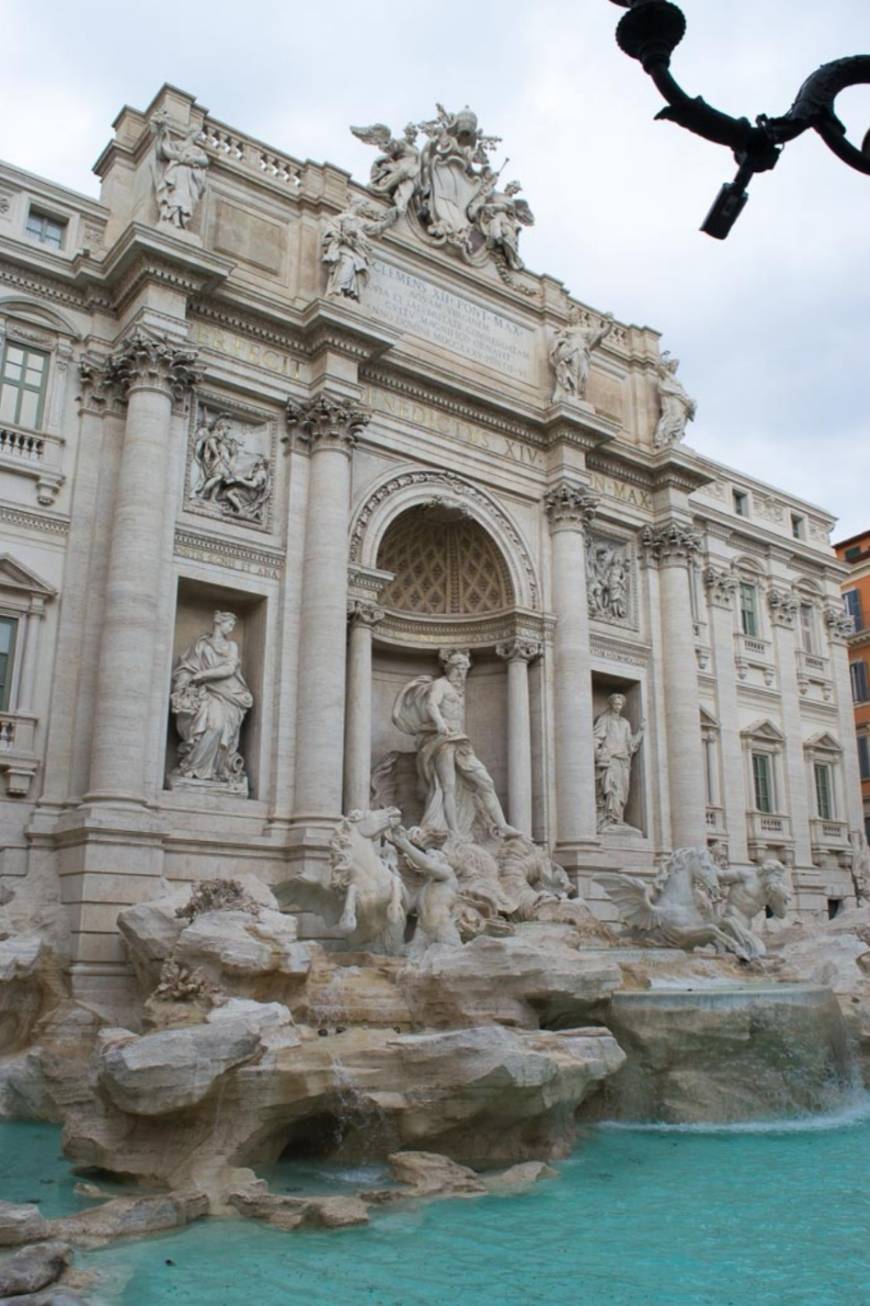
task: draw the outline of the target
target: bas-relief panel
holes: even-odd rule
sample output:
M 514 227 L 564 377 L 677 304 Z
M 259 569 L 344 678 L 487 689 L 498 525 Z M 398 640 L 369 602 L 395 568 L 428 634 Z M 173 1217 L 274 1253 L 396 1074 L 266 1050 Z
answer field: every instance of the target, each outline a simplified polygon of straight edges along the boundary
M 627 539 L 594 531 L 588 538 L 586 549 L 587 599 L 590 619 L 613 625 L 631 628 L 637 627 L 636 588 L 631 546 Z
M 220 396 L 199 392 L 192 406 L 186 468 L 185 507 L 187 511 L 229 523 L 268 532 L 271 528 L 276 447 L 276 423 L 274 417 L 262 411 L 227 402 Z
M 468 363 L 478 363 L 532 386 L 538 382 L 538 345 L 536 331 L 472 299 L 446 289 L 429 280 L 377 258 L 372 258 L 365 303 L 372 315 L 385 323 L 435 344 L 459 356 Z

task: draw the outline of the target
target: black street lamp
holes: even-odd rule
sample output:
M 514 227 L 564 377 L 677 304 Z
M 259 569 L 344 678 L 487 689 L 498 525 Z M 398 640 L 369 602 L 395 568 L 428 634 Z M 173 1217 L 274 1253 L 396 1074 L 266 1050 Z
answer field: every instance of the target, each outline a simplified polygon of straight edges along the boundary
M 833 109 L 836 96 L 848 86 L 870 83 L 870 55 L 856 55 L 824 64 L 804 81 L 791 108 L 781 118 L 758 114 L 754 125 L 745 117 L 735 118 L 712 107 L 703 98 L 687 96 L 670 72 L 671 54 L 686 32 L 686 20 L 680 9 L 668 0 L 611 0 L 629 11 L 618 22 L 616 35 L 619 46 L 627 55 L 639 60 L 668 104 L 655 117 L 672 121 L 709 140 L 731 148 L 739 168 L 733 181 L 723 185 L 700 230 L 718 239 L 725 239 L 748 199 L 746 188 L 754 173 L 773 169 L 784 145 L 812 127 L 842 161 L 870 176 L 870 130 L 859 148 L 848 141 L 845 128 Z

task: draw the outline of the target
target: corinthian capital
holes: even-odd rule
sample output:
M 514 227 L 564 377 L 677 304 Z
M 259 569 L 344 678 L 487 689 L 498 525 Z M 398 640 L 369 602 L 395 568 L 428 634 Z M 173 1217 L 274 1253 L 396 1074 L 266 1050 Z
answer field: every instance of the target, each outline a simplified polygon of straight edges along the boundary
M 496 655 L 507 662 L 518 660 L 528 663 L 540 656 L 542 651 L 542 646 L 540 641 L 528 638 L 516 637 L 509 640 L 496 644 Z
M 112 389 L 109 362 L 108 358 L 85 354 L 78 363 L 79 384 L 80 388 L 78 399 L 82 411 L 103 415 L 112 396 Z
M 708 563 L 703 572 L 703 581 L 708 593 L 711 602 L 716 606 L 728 609 L 732 608 L 732 601 L 739 583 L 737 576 L 730 569 L 718 567 Z
M 108 379 L 124 397 L 133 390 L 143 388 L 160 390 L 170 394 L 176 402 L 180 401 L 188 390 L 200 380 L 202 373 L 197 366 L 198 354 L 196 350 L 178 343 L 168 337 L 155 335 L 136 328 L 121 344 L 108 363 Z
M 287 404 L 287 420 L 290 427 L 296 427 L 313 451 L 322 448 L 338 448 L 347 452 L 351 450 L 361 432 L 370 420 L 370 413 L 362 407 L 343 397 L 322 392 L 314 397 L 302 400 L 290 399 Z
M 545 495 L 543 501 L 552 530 L 567 529 L 586 531 L 593 521 L 600 500 L 582 483 L 565 480 L 557 482 Z
M 799 606 L 799 601 L 796 595 L 789 590 L 773 587 L 768 590 L 767 599 L 772 621 L 775 625 L 779 625 L 786 628 L 792 628 L 795 623 L 795 619 Z
M 701 537 L 698 531 L 686 523 L 675 519 L 658 525 L 645 527 L 641 533 L 641 548 L 646 561 L 655 564 L 675 564 L 688 563 L 697 555 L 701 547 Z
M 370 627 L 374 627 L 384 619 L 386 614 L 385 609 L 368 600 L 352 598 L 348 600 L 347 608 L 348 617 L 352 625 L 359 624 Z

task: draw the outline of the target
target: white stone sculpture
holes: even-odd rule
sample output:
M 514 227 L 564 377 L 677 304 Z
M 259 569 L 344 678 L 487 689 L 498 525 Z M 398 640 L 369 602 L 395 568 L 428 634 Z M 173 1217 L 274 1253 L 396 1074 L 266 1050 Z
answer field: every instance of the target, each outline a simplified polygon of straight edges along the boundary
M 696 416 L 696 402 L 689 395 L 676 375 L 680 360 L 670 356 L 669 351 L 664 352 L 657 367 L 657 385 L 660 408 L 660 415 L 653 437 L 655 448 L 667 448 L 677 443 L 685 437 L 687 423 Z
M 852 859 L 851 874 L 856 896 L 856 904 L 860 906 L 865 905 L 870 897 L 870 850 L 866 836 L 863 830 L 855 828 L 850 833 L 850 841 L 852 848 Z
M 342 819 L 330 844 L 331 888 L 343 895 L 343 909 L 337 926 L 351 946 L 389 955 L 398 955 L 402 952 L 407 915 L 406 894 L 399 871 L 382 852 L 381 839 L 398 828 L 402 815 L 398 808 L 389 807 L 368 812 L 354 811 Z
M 419 676 L 403 687 L 395 701 L 391 720 L 398 729 L 415 737 L 420 778 L 428 796 L 421 825 L 426 830 L 447 830 L 454 836 L 469 838 L 478 812 L 490 829 L 500 833 L 514 833 L 506 820 L 489 772 L 477 756 L 465 730 L 465 688 L 471 659 L 465 651 L 447 648 L 439 654 L 445 672 L 441 677 Z
M 597 822 L 599 831 L 611 829 L 633 829 L 625 825 L 624 815 L 630 792 L 631 778 L 631 763 L 642 742 L 645 726 L 643 721 L 636 733 L 622 714 L 626 703 L 625 695 L 614 693 L 609 696 L 607 709 L 596 718 L 593 727 L 595 754 Z
M 594 619 L 620 623 L 627 620 L 629 613 L 629 562 L 626 548 L 613 542 L 593 538 L 586 548 L 587 600 L 589 616 Z
M 418 196 L 418 211 L 428 234 L 438 241 L 456 244 L 470 251 L 473 247 L 471 236 L 473 223 L 468 211 L 491 176 L 488 152 L 501 139 L 485 135 L 480 131 L 476 114 L 467 106 L 456 114 L 450 113 L 440 104 L 436 104 L 437 117 L 418 125 L 427 138 L 421 154 L 421 177 Z
M 444 853 L 435 846 L 425 850 L 412 841 L 407 832 L 399 827 L 390 831 L 388 836 L 404 856 L 414 872 L 424 878 L 424 883 L 416 897 L 417 927 L 409 949 L 410 956 L 420 956 L 433 943 L 461 947 L 462 939 L 456 920 L 459 892 L 459 884 L 456 873 Z M 416 831 L 417 839 L 421 838 L 421 832 Z
M 150 121 L 156 137 L 156 157 L 161 166 L 156 182 L 156 192 L 159 212 L 159 224 L 185 230 L 189 228 L 197 207 L 205 191 L 209 156 L 197 142 L 200 132 L 200 127 L 193 127 L 178 139 L 173 139 L 169 116 L 164 112 L 154 116 Z
M 380 234 L 392 219 L 363 199 L 355 198 L 347 208 L 328 222 L 323 232 L 321 260 L 329 270 L 326 295 L 359 300 L 369 271 L 371 251 L 370 236 Z
M 360 141 L 377 147 L 381 152 L 372 165 L 369 186 L 377 193 L 387 195 L 393 202 L 394 220 L 406 212 L 418 183 L 420 166 L 420 152 L 416 144 L 419 129 L 412 123 L 407 124 L 402 137 L 394 138 L 389 128 L 385 124 L 377 123 L 367 127 L 351 127 L 351 131 Z
M 767 858 L 760 867 L 732 868 L 727 866 L 718 868 L 719 882 L 728 889 L 719 919 L 722 930 L 733 938 L 753 960 L 765 956 L 767 952 L 766 944 L 752 931 L 753 921 L 758 914 L 767 909 L 777 918 L 784 919 L 790 902 L 785 868 L 776 858 Z
M 571 311 L 567 325 L 555 331 L 549 351 L 549 360 L 554 373 L 553 400 L 585 400 L 591 356 L 613 329 L 614 322 L 612 313 L 606 313 L 597 326 L 583 324 L 581 310 L 575 306 Z
M 518 244 L 521 227 L 534 225 L 534 217 L 527 202 L 516 197 L 522 188 L 521 183 L 515 180 L 508 183 L 503 193 L 494 190 L 495 180 L 494 176 L 492 193 L 483 192 L 480 198 L 469 208 L 469 215 L 477 220 L 486 242 L 486 248 L 498 258 L 503 259 L 509 270 L 522 271 L 525 265 L 519 254 Z
M 748 962 L 752 954 L 733 932 L 728 932 L 717 922 L 716 909 L 720 894 L 717 870 L 707 849 L 689 847 L 676 850 L 665 864 L 660 878 L 654 884 L 625 874 L 599 874 L 597 878 L 619 910 L 623 922 L 633 930 L 662 945 L 689 950 L 711 944 L 718 952 L 729 952 Z
M 239 751 L 239 735 L 244 718 L 254 701 L 241 670 L 238 645 L 230 637 L 238 619 L 232 612 L 215 611 L 212 632 L 201 636 L 183 652 L 173 672 L 171 703 L 180 740 L 177 765 L 168 778 L 170 787 L 212 787 L 235 794 L 248 796 L 248 779 L 243 758 Z
M 211 416 L 205 405 L 200 405 L 193 449 L 194 476 L 192 480 L 191 497 L 201 504 L 213 506 L 222 516 L 259 523 L 263 521 L 272 487 L 272 473 L 269 458 L 247 449 L 235 432 L 235 424 L 229 414 L 221 413 Z

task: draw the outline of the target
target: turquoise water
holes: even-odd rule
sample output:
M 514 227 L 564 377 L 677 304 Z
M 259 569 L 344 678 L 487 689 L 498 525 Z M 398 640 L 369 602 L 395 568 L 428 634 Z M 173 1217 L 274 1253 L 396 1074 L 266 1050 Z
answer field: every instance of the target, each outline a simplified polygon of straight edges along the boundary
M 287 1303 L 323 1306 L 578 1306 L 866 1306 L 870 1301 L 870 1104 L 864 1101 L 850 1112 L 813 1121 L 722 1129 L 602 1126 L 588 1130 L 572 1158 L 559 1164 L 560 1176 L 521 1196 L 437 1203 L 379 1215 L 368 1229 L 282 1232 L 240 1221 L 203 1221 L 183 1231 L 84 1255 L 79 1262 L 106 1274 L 106 1289 L 98 1300 L 118 1306 L 272 1306 Z M 348 1171 L 284 1165 L 269 1175 L 276 1190 L 334 1191 L 380 1181 L 376 1170 Z M 44 1126 L 6 1126 L 0 1136 L 4 1185 L 11 1170 L 5 1152 L 6 1130 L 41 1131 L 44 1158 L 57 1151 L 57 1132 Z M 23 1196 L 22 1180 L 12 1174 L 14 1196 Z

